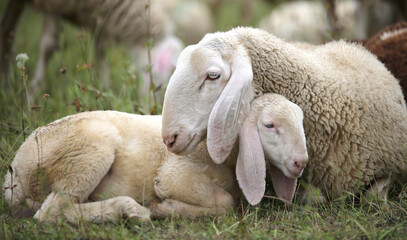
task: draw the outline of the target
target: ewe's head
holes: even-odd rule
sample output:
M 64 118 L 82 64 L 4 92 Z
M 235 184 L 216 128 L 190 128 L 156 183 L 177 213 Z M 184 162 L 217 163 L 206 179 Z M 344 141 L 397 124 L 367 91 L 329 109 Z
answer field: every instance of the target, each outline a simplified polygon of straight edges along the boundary
M 296 185 L 296 178 L 300 177 L 308 161 L 305 136 L 303 125 L 303 113 L 300 107 L 289 101 L 281 95 L 273 94 L 266 94 L 252 101 L 249 115 L 245 120 L 239 134 L 239 154 L 237 163 L 236 172 L 239 183 L 247 200 L 252 204 L 257 204 L 263 196 L 265 188 L 266 163 L 269 163 L 272 175 L 273 186 L 278 197 L 289 202 L 292 200 Z
M 232 149 L 242 122 L 247 115 L 249 108 L 249 104 L 254 95 L 251 85 L 252 77 L 251 62 L 245 50 L 242 46 L 233 43 L 233 39 L 226 44 L 221 39 L 222 33 L 207 35 L 199 44 L 186 47 L 179 57 L 176 67 L 168 85 L 164 101 L 162 137 L 169 150 L 178 154 L 184 154 L 190 152 L 203 139 L 208 135 L 208 149 L 214 161 L 220 163 L 224 161 Z

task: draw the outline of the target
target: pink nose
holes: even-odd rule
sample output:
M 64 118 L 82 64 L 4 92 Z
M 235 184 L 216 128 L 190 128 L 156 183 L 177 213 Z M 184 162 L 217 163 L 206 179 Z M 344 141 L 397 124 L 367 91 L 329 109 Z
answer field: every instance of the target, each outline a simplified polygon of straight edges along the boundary
M 171 135 L 171 136 L 163 138 L 163 141 L 165 145 L 166 145 L 168 149 L 171 149 L 175 143 L 176 141 L 177 135 Z
M 301 158 L 297 158 L 293 159 L 291 166 L 291 168 L 292 172 L 298 175 L 302 174 L 303 169 L 305 168 L 308 162 L 308 158 L 307 157 L 303 157 Z
M 299 171 L 303 170 L 306 166 L 307 163 L 304 161 L 294 161 L 293 164 L 294 168 L 299 170 Z

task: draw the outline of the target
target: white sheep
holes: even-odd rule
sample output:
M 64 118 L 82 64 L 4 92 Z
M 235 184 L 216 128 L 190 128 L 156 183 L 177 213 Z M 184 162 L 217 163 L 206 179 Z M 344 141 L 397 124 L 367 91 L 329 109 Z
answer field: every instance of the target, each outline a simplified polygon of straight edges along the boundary
M 221 163 L 230 152 L 244 118 L 247 114 L 245 110 L 253 98 L 264 93 L 278 93 L 300 106 L 304 112 L 304 124 L 310 161 L 303 177 L 323 191 L 325 197 L 336 198 L 345 192 L 358 193 L 361 187 L 372 186 L 371 191 L 377 188 L 376 182 L 383 186 L 400 176 L 407 173 L 407 114 L 406 105 L 398 82 L 378 59 L 361 46 L 343 41 L 338 41 L 312 47 L 298 47 L 282 40 L 263 30 L 251 28 L 236 28 L 230 31 L 208 34 L 197 44 L 186 47 L 181 54 L 167 88 L 164 103 L 162 136 L 170 151 L 178 154 L 192 151 L 198 143 L 207 136 L 208 149 L 215 162 Z M 388 194 L 383 192 L 382 198 Z
M 168 151 L 161 140 L 161 116 L 144 116 L 112 111 L 85 112 L 63 118 L 38 129 L 33 132 L 18 150 L 11 166 L 12 172 L 7 173 L 3 186 L 5 190 L 4 198 L 12 207 L 16 206 L 26 199 L 37 212 L 34 217 L 42 221 L 53 221 L 64 215 L 70 222 L 76 222 L 79 217 L 92 221 L 114 220 L 123 215 L 148 220 L 150 216 L 150 210 L 143 206 L 151 204 L 151 214 L 157 218 L 169 216 L 173 213 L 191 217 L 224 212 L 235 205 L 235 200 L 240 194 L 234 171 L 236 166 L 237 178 L 245 196 L 251 204 L 257 204 L 263 196 L 265 190 L 266 160 L 271 170 L 273 184 L 277 196 L 285 201 L 292 201 L 297 179 L 301 174 L 308 161 L 303 124 L 303 114 L 300 108 L 280 95 L 268 94 L 254 101 L 251 111 L 241 130 L 240 146 L 235 148 L 224 164 L 214 164 L 210 157 L 205 143 L 200 144 L 197 150 L 189 155 L 179 156 Z
M 213 18 L 211 18 L 208 6 L 200 1 L 170 0 L 93 0 L 89 1 L 75 0 L 66 1 L 56 0 L 32 0 L 28 2 L 36 9 L 42 12 L 44 16 L 43 23 L 43 30 L 39 50 L 39 57 L 33 78 L 29 83 L 34 94 L 38 92 L 42 87 L 48 61 L 58 46 L 58 37 L 61 19 L 67 20 L 78 26 L 91 30 L 95 37 L 97 67 L 106 87 L 111 83 L 108 78 L 109 68 L 105 60 L 105 52 L 107 42 L 112 40 L 126 45 L 135 60 L 139 72 L 144 73 L 148 63 L 147 50 L 146 45 L 149 39 L 153 39 L 153 48 L 151 54 L 152 69 L 155 86 L 161 86 L 166 84 L 174 68 L 176 60 L 184 45 L 178 36 L 185 37 L 186 43 L 195 43 L 213 28 Z M 2 36 L 0 48 L 0 75 L 5 76 L 8 69 L 8 55 L 12 45 L 11 36 L 22 10 L 18 11 L 11 11 L 16 8 L 21 10 L 24 5 L 19 1 L 10 1 L 5 11 L 4 18 L 2 22 Z M 148 76 L 141 75 L 147 78 L 139 92 L 140 96 L 145 96 L 150 86 Z M 191 25 L 191 18 L 193 22 L 199 23 L 199 27 L 186 28 L 187 24 Z M 164 90 L 156 95 L 163 95 Z M 190 11 L 193 15 L 187 15 Z
M 148 0 L 134 1 L 130 0 L 118 1 L 113 0 L 107 1 L 96 0 L 88 1 L 68 1 L 53 0 L 49 1 L 41 0 L 31 0 L 23 3 L 29 3 L 35 8 L 44 13 L 43 24 L 43 28 L 39 50 L 39 57 L 34 76 L 30 83 L 34 93 L 37 93 L 42 87 L 48 61 L 58 46 L 58 32 L 61 18 L 66 19 L 75 24 L 89 29 L 96 33 L 95 42 L 97 59 L 101 60 L 100 65 L 102 70 L 106 70 L 107 65 L 104 61 L 105 45 L 106 40 L 115 40 L 127 44 L 136 50 L 141 49 L 136 47 L 145 45 L 148 39 L 147 32 L 147 26 L 145 8 L 148 3 Z M 171 33 L 171 27 L 168 14 L 163 14 L 163 8 L 158 4 L 152 4 L 150 10 L 155 19 L 150 22 L 150 34 L 158 43 Z M 12 17 L 17 21 L 2 21 L 2 28 L 7 29 L 12 33 L 16 25 L 21 11 Z M 3 45 L 1 50 L 2 54 L 6 54 L 12 47 L 8 32 L 2 34 L 2 43 L 10 45 Z M 25 7 L 16 1 L 9 1 L 8 5 L 4 11 L 6 20 L 7 12 L 19 6 L 21 8 Z M 2 66 L 2 71 L 8 71 L 7 67 Z M 2 65 L 8 64 L 7 61 L 2 61 Z M 106 73 L 100 75 L 106 77 Z M 1 56 L 3 60 L 5 56 Z
M 368 1 L 364 2 L 352 0 L 339 0 L 335 2 L 334 10 L 335 15 L 337 19 L 333 26 L 330 26 L 327 11 L 328 6 L 325 5 L 325 1 L 297 1 L 285 2 L 279 5 L 266 17 L 260 21 L 259 27 L 279 37 L 288 41 L 305 41 L 318 44 L 331 40 L 335 37 L 351 39 L 365 39 L 369 34 L 369 28 L 372 28 L 371 23 L 374 22 L 376 26 L 385 26 L 391 22 L 394 10 L 390 4 L 382 1 Z M 338 30 L 338 36 L 334 36 L 336 31 L 331 28 L 333 27 Z

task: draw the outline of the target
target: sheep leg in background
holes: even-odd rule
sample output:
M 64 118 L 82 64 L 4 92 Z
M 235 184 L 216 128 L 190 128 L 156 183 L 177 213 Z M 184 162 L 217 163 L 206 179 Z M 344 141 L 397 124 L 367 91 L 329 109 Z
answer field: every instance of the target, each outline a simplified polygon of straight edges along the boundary
M 1 25 L 0 32 L 1 30 L 0 47 L 0 78 L 2 82 L 3 87 L 7 87 L 9 65 L 8 64 L 10 60 L 10 54 L 15 33 L 15 29 L 19 18 L 22 12 L 24 5 L 24 1 L 14 0 L 9 0 L 7 6 L 3 12 L 3 16 L 1 20 Z
M 52 192 L 44 202 L 40 210 L 35 214 L 34 218 L 36 218 L 40 221 L 52 221 L 56 222 L 60 215 L 61 212 L 70 223 L 78 223 L 80 219 L 93 222 L 100 223 L 106 221 L 114 221 L 124 217 L 133 218 L 137 218 L 142 221 L 150 221 L 150 211 L 146 208 L 137 203 L 134 199 L 126 196 L 121 196 L 97 202 L 83 203 L 75 203 L 75 199 L 66 194 L 60 193 Z
M 102 82 L 102 86 L 108 89 L 111 87 L 110 74 L 110 69 L 109 65 L 106 60 L 106 53 L 105 48 L 106 50 L 106 44 L 107 44 L 105 40 L 98 36 L 96 36 L 95 39 L 95 45 L 96 69 L 98 70 L 98 74 L 97 75 L 101 77 Z
M 55 51 L 58 47 L 58 26 L 60 23 L 60 19 L 55 16 L 50 14 L 44 13 L 43 20 L 43 29 L 41 38 L 40 43 L 40 55 L 37 64 L 34 77 L 31 82 L 32 94 L 31 98 L 40 91 L 43 86 L 43 83 L 46 72 L 47 65 L 50 59 Z
M 313 185 L 307 183 L 303 183 L 300 185 L 302 185 L 299 191 L 299 195 L 302 202 L 307 205 L 311 205 L 322 204 L 327 203 L 327 200 L 323 194 L 320 188 L 317 187 Z
M 334 40 L 337 37 L 339 29 L 337 25 L 338 21 L 338 19 L 335 8 L 335 1 L 333 0 L 324 0 L 325 7 L 330 28 L 332 32 Z
M 138 100 L 139 99 L 144 99 L 153 100 L 149 98 L 150 94 L 150 77 L 146 71 L 148 66 L 148 53 L 145 47 L 144 46 L 134 45 L 129 51 L 132 59 L 134 60 L 135 69 L 139 78 L 139 79 L 143 80 L 141 81 L 136 82 L 137 92 L 136 92 Z M 150 103 L 150 100 L 146 102 Z
M 395 179 L 391 176 L 387 176 L 389 177 L 382 178 L 374 181 L 368 190 L 368 194 L 366 195 L 369 201 L 370 200 L 375 198 L 373 197 L 376 197 L 384 201 L 382 208 L 384 209 L 388 208 L 387 202 L 388 194 L 390 187 L 393 183 Z
M 241 13 L 242 19 L 239 23 L 239 25 L 249 25 L 252 18 L 254 14 L 254 10 L 255 4 L 258 4 L 258 1 L 248 0 L 243 0 L 241 6 Z

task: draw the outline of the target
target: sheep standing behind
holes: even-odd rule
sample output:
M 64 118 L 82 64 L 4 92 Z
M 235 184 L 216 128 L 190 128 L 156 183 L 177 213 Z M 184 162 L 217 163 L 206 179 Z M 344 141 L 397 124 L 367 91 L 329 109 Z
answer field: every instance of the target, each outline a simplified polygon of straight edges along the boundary
M 42 88 L 48 62 L 58 45 L 58 31 L 61 19 L 67 20 L 78 26 L 90 29 L 95 35 L 96 58 L 98 64 L 97 69 L 101 71 L 100 75 L 103 79 L 105 86 L 109 86 L 109 68 L 105 60 L 105 52 L 106 42 L 112 40 L 127 45 L 135 60 L 139 72 L 144 72 L 148 64 L 147 50 L 145 46 L 150 38 L 153 39 L 154 48 L 152 50 L 151 58 L 153 77 L 156 86 L 161 86 L 166 84 L 173 69 L 177 58 L 183 47 L 183 42 L 175 35 L 181 33 L 181 37 L 189 37 L 184 39 L 189 43 L 196 41 L 213 28 L 213 21 L 207 6 L 200 1 L 170 0 L 120 0 L 94 0 L 88 1 L 74 0 L 70 1 L 52 0 L 33 0 L 29 2 L 37 9 L 44 13 L 43 30 L 40 45 L 40 55 L 34 76 L 30 84 L 34 94 Z M 5 14 L 2 22 L 1 57 L 0 71 L 3 77 L 8 69 L 9 56 L 12 42 L 10 39 L 21 11 L 14 11 L 11 15 Z M 5 12 L 23 8 L 23 2 L 11 0 Z M 147 76 L 144 86 L 140 88 L 140 95 L 145 96 L 150 86 Z M 186 23 L 198 22 L 200 27 L 185 28 Z M 194 12 L 193 16 L 184 14 L 186 12 Z M 162 97 L 163 89 L 158 95 Z M 183 31 L 188 30 L 187 36 Z M 177 15 L 183 13 L 182 17 Z
M 402 92 L 397 80 L 374 55 L 361 46 L 343 41 L 331 42 L 321 46 L 305 47 L 297 47 L 259 29 L 247 28 L 236 28 L 230 31 L 208 34 L 197 44 L 186 47 L 178 59 L 177 65 L 169 83 L 164 101 L 162 135 L 169 151 L 179 154 L 193 150 L 197 143 L 207 135 L 208 150 L 214 161 L 221 163 L 228 154 L 237 136 L 239 127 L 246 114 L 243 110 L 253 98 L 264 93 L 278 93 L 300 106 L 304 112 L 304 126 L 310 159 L 304 178 L 322 190 L 325 197 L 336 198 L 347 192 L 358 194 L 362 188 L 371 186 L 370 190 L 374 191 L 386 185 L 382 197 L 387 196 L 386 190 L 393 178 L 401 178 L 407 174 L 407 111 Z M 223 115 L 227 115 L 228 121 L 214 121 Z M 213 134 L 220 130 L 224 131 L 220 134 Z
M 210 0 L 196 0 L 192 1 L 188 0 L 166 0 L 169 10 L 171 19 L 175 27 L 174 32 L 176 36 L 183 40 L 184 43 L 189 44 L 194 44 L 200 41 L 201 38 L 207 33 L 215 29 L 215 25 L 214 18 L 211 7 L 212 4 Z
M 319 44 L 336 37 L 329 20 L 326 7 L 322 1 L 295 1 L 283 3 L 274 10 L 264 19 L 260 22 L 259 27 L 275 35 L 288 41 L 304 41 Z M 379 2 L 371 3 L 372 1 L 363 5 L 360 1 L 349 0 L 335 1 L 334 12 L 338 21 L 332 25 L 338 30 L 339 38 L 356 39 L 365 39 L 368 35 L 368 26 L 370 22 L 364 19 L 372 12 L 366 12 L 364 8 L 374 8 L 380 5 L 380 11 L 381 16 L 378 16 L 375 24 L 379 26 L 385 26 L 393 21 L 390 17 L 394 11 L 390 4 Z
M 179 156 L 168 152 L 160 137 L 161 123 L 161 116 L 143 116 L 112 111 L 85 112 L 63 118 L 38 129 L 32 133 L 19 149 L 11 165 L 12 172 L 6 174 L 4 199 L 12 206 L 16 206 L 26 199 L 37 212 L 34 217 L 42 221 L 55 221 L 63 215 L 71 222 L 77 222 L 80 216 L 86 220 L 97 222 L 116 219 L 122 216 L 138 218 L 147 221 L 150 217 L 150 210 L 139 204 L 146 205 L 162 200 L 150 206 L 153 217 L 162 217 L 169 216 L 173 213 L 191 217 L 224 212 L 235 205 L 236 198 L 240 196 L 234 172 L 236 166 L 237 177 L 244 194 L 251 204 L 257 204 L 261 199 L 265 191 L 266 159 L 272 173 L 273 184 L 278 197 L 286 201 L 292 200 L 296 184 L 296 178 L 300 176 L 308 160 L 303 125 L 302 127 L 303 114 L 300 108 L 283 97 L 275 94 L 268 94 L 253 102 L 253 106 L 248 118 L 241 130 L 240 146 L 235 148 L 225 163 L 220 165 L 213 163 L 203 142 L 196 151 L 186 156 Z

